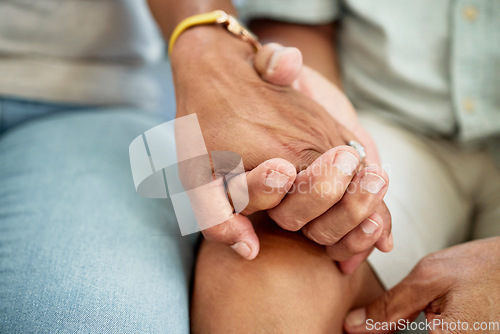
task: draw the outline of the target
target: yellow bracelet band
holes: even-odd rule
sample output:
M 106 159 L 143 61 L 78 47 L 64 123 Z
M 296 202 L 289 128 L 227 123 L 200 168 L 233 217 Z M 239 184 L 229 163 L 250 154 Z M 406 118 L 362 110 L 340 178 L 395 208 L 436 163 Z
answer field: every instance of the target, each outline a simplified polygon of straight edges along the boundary
M 261 46 L 255 35 L 248 30 L 234 17 L 221 10 L 217 10 L 212 12 L 195 15 L 187 18 L 180 22 L 171 35 L 169 42 L 169 55 L 171 54 L 176 41 L 183 32 L 188 29 L 195 26 L 213 24 L 219 24 L 226 28 L 229 32 L 250 43 L 256 51 Z

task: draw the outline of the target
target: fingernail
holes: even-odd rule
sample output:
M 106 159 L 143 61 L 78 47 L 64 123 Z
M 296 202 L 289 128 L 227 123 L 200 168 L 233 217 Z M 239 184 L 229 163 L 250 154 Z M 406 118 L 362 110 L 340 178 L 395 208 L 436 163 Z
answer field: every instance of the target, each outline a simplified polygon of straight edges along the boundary
M 355 155 L 347 151 L 339 151 L 336 156 L 334 160 L 334 164 L 333 165 L 338 169 L 344 173 L 348 175 L 352 175 L 355 170 L 357 169 L 359 162 L 359 161 Z
M 276 50 L 272 56 L 270 61 L 269 62 L 267 70 L 267 73 L 268 75 L 274 72 L 276 69 L 279 63 L 280 58 L 289 51 L 288 50 L 286 47 L 277 47 Z
M 380 176 L 374 173 L 366 172 L 362 178 L 360 182 L 360 187 L 365 190 L 373 194 L 375 194 L 379 192 L 386 184 L 385 180 Z
M 268 173 L 268 174 L 265 180 L 265 185 L 272 188 L 282 188 L 289 182 L 290 178 L 286 175 L 276 171 L 272 170 Z
M 368 234 L 372 234 L 381 226 L 373 220 L 369 218 L 365 220 L 360 224 L 360 225 L 363 231 Z
M 244 258 L 247 259 L 250 257 L 251 251 L 251 250 L 248 245 L 244 242 L 237 242 L 237 243 L 231 246 L 230 247 L 237 253 Z
M 346 324 L 350 327 L 356 327 L 361 326 L 365 323 L 366 319 L 366 311 L 364 308 L 360 308 L 349 313 L 346 318 L 345 320 Z

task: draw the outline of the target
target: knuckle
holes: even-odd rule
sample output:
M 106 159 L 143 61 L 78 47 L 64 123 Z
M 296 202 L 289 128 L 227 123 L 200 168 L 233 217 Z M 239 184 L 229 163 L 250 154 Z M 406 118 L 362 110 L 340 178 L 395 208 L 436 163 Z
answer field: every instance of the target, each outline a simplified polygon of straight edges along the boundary
M 303 225 L 299 222 L 295 220 L 291 219 L 288 219 L 283 222 L 278 223 L 279 226 L 288 231 L 295 232 L 300 230 L 302 226 Z
M 248 233 L 248 231 L 244 224 L 238 224 L 234 218 L 230 218 L 224 222 L 208 228 L 201 231 L 204 236 L 206 240 L 210 241 L 219 242 L 227 244 L 232 244 L 236 240 L 241 239 L 241 237 Z
M 334 245 L 342 237 L 340 237 L 334 232 L 330 229 L 328 229 L 321 227 L 321 228 L 314 226 L 311 227 L 306 229 L 305 232 L 306 236 L 310 239 L 321 245 L 328 246 Z
M 345 243 L 344 247 L 345 247 L 347 251 L 353 254 L 358 254 L 362 252 L 367 250 L 370 246 L 367 246 L 366 243 L 353 240 L 346 240 Z
M 303 226 L 302 222 L 295 218 L 287 216 L 285 216 L 278 211 L 276 210 L 270 210 L 269 213 L 269 217 L 278 225 L 285 230 L 295 232 L 301 229 Z
M 251 212 L 265 210 L 269 210 L 274 208 L 278 206 L 282 199 L 283 195 L 278 191 L 274 191 L 273 193 L 266 194 L 258 196 L 253 197 L 250 198 L 250 202 L 246 208 L 246 210 Z
M 395 295 L 393 290 L 387 290 L 382 296 L 380 300 L 379 312 L 380 312 L 381 319 L 385 319 L 389 320 L 392 313 L 391 307 L 392 305 L 392 300 L 394 299 Z
M 354 200 L 347 200 L 342 203 L 343 208 L 349 218 L 351 222 L 358 224 L 359 223 L 368 217 L 370 213 L 369 208 L 370 210 L 370 205 L 364 201 Z
M 437 254 L 429 254 L 419 261 L 415 267 L 414 272 L 416 275 L 422 278 L 431 278 L 439 276 L 441 271 L 440 268 L 439 263 L 441 260 Z
M 271 197 L 267 199 L 266 198 L 265 204 L 262 204 L 260 208 L 257 210 L 266 210 L 274 208 L 280 204 L 282 199 L 282 196 L 278 195 L 277 196 Z
M 413 288 L 423 291 L 429 292 L 436 291 L 444 291 L 457 283 L 460 279 L 457 275 L 453 274 L 454 270 L 447 265 L 448 260 L 447 256 L 442 254 L 442 252 L 436 252 L 428 255 L 418 262 L 411 274 L 414 276 L 413 284 Z
M 290 219 L 283 222 L 275 222 L 283 229 L 292 232 L 297 232 L 299 229 L 300 231 L 301 226 L 298 222 L 291 219 Z
M 283 158 L 284 158 L 295 166 L 299 166 L 300 171 L 301 170 L 306 168 L 310 165 L 321 155 L 322 150 L 314 145 L 312 145 L 304 140 L 300 140 L 292 142 L 289 141 L 289 138 L 285 138 L 281 143 L 284 155 Z
M 342 198 L 344 194 L 344 191 L 340 191 L 335 187 L 328 183 L 321 183 L 317 185 L 319 187 L 314 187 L 316 194 L 320 197 L 325 201 L 332 204 L 332 205 L 339 202 Z
M 226 223 L 222 223 L 212 227 L 202 230 L 202 233 L 207 241 L 218 241 L 222 239 L 228 232 L 228 228 Z

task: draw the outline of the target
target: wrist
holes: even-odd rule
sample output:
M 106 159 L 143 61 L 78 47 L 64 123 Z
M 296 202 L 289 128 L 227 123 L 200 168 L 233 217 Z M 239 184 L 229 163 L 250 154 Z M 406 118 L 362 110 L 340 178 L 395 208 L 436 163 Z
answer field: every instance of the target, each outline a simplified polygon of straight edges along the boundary
M 245 61 L 254 54 L 254 49 L 249 43 L 239 39 L 218 25 L 204 25 L 195 27 L 185 30 L 179 37 L 170 55 L 170 60 L 173 67 L 180 66 L 185 67 L 198 64 L 217 63 L 223 62 L 228 59 L 239 59 Z
M 231 0 L 205 0 L 201 1 L 185 0 L 148 0 L 148 5 L 164 36 L 167 41 L 175 28 L 181 21 L 190 16 L 217 10 L 222 10 L 232 15 L 237 16 L 237 12 Z

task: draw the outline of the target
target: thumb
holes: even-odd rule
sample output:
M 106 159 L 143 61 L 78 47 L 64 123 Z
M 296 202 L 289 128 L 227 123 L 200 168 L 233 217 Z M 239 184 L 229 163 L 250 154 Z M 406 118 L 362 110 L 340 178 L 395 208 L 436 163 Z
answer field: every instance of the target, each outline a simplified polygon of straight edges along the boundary
M 203 235 L 207 240 L 228 245 L 238 254 L 242 257 L 248 260 L 254 259 L 257 255 L 259 251 L 259 241 L 251 222 L 246 216 L 239 214 L 234 214 L 226 221 L 221 224 L 211 227 L 202 231 Z
M 207 240 L 229 245 L 234 251 L 247 260 L 255 259 L 259 251 L 259 241 L 251 222 L 245 215 L 258 211 L 270 209 L 279 204 L 294 182 L 296 175 L 295 167 L 289 162 L 283 159 L 276 158 L 265 161 L 251 171 L 237 175 L 229 180 L 226 185 L 232 204 L 236 207 L 236 203 L 246 203 L 247 207 L 238 214 L 231 214 L 226 221 L 201 231 Z M 219 210 L 226 208 L 217 201 L 217 193 L 211 192 L 212 197 L 206 199 L 209 205 L 202 207 L 207 208 L 205 216 L 214 212 L 215 207 Z
M 391 333 L 396 332 L 406 324 L 406 320 L 413 321 L 418 315 L 422 311 L 436 298 L 439 291 L 428 286 L 425 279 L 414 270 L 402 281 L 392 289 L 386 292 L 372 303 L 366 307 L 357 309 L 350 312 L 345 319 L 344 328 L 347 333 Z
M 298 78 L 302 65 L 302 55 L 299 49 L 292 47 L 285 47 L 276 43 L 268 43 L 259 49 L 254 59 L 254 65 L 258 73 L 262 78 L 264 80 L 272 84 L 282 86 L 289 86 Z

